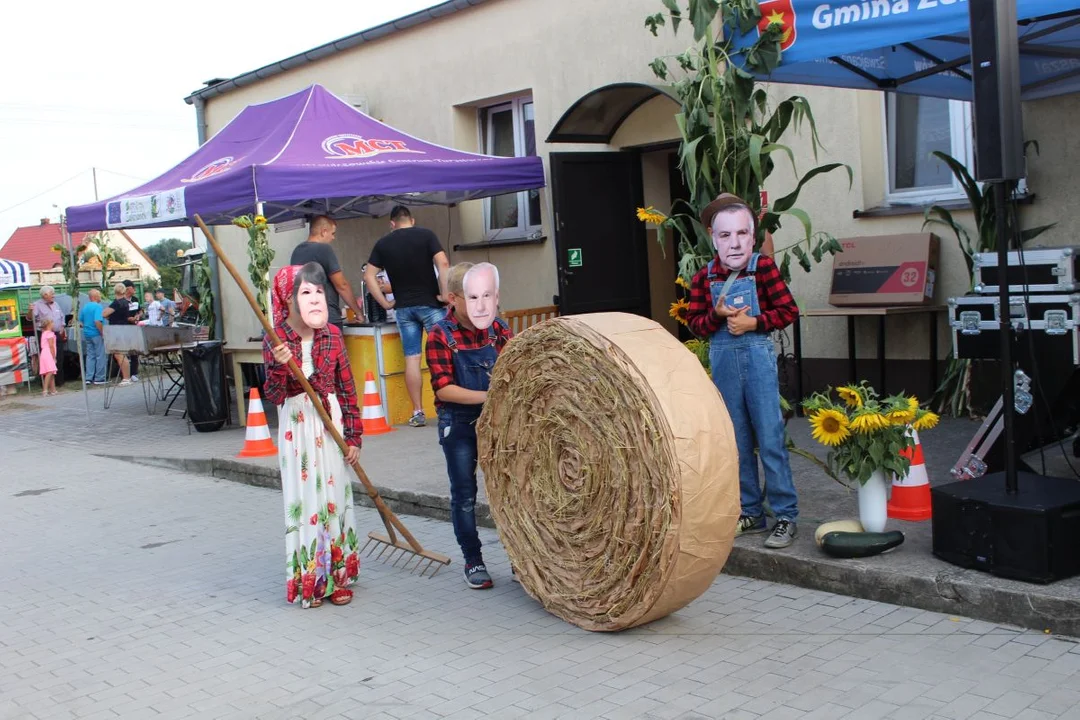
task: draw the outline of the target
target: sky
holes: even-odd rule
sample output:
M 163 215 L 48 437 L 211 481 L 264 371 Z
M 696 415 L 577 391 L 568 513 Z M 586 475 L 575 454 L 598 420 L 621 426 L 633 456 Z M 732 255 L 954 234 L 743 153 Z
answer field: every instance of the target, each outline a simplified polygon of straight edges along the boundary
M 197 149 L 195 110 L 182 99 L 213 78 L 229 78 L 348 35 L 440 3 L 429 0 L 307 0 L 302 4 L 243 0 L 192 0 L 179 4 L 157 4 L 124 0 L 102 3 L 15 3 L 6 10 L 0 53 L 5 88 L 0 105 L 0 245 L 20 226 L 36 225 L 46 216 L 56 223 L 66 207 L 95 201 L 95 189 L 100 199 L 125 192 L 165 172 Z M 189 229 L 128 231 L 143 247 L 165 237 L 191 238 Z

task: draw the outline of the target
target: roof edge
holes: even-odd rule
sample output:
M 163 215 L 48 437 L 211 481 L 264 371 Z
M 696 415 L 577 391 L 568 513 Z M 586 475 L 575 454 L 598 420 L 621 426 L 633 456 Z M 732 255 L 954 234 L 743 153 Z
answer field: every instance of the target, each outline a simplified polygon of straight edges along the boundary
M 377 40 L 485 3 L 490 0 L 448 0 L 442 3 L 324 44 L 298 54 L 214 84 L 191 93 L 183 100 L 189 105 L 228 93 L 243 87 L 329 57 L 366 43 Z

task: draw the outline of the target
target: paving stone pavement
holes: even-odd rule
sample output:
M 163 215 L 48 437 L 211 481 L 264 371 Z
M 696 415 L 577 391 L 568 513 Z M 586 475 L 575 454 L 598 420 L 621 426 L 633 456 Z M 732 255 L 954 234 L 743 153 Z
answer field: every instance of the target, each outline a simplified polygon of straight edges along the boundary
M 413 718 L 834 718 L 1080 719 L 1080 647 L 1077 640 L 759 581 L 721 576 L 704 596 L 669 618 L 620 634 L 588 634 L 546 613 L 509 578 L 508 563 L 493 531 L 480 530 L 497 584 L 492 591 L 469 591 L 461 582 L 459 560 L 431 580 L 365 561 L 353 604 L 305 611 L 284 603 L 281 498 L 275 491 L 192 475 L 162 478 L 159 471 L 20 437 L 0 435 L 4 463 L 0 489 L 0 718 L 362 718 L 374 720 Z M 452 531 L 446 522 L 406 517 L 405 522 L 426 545 L 456 555 Z M 363 508 L 356 513 L 360 531 L 380 528 L 377 514 Z

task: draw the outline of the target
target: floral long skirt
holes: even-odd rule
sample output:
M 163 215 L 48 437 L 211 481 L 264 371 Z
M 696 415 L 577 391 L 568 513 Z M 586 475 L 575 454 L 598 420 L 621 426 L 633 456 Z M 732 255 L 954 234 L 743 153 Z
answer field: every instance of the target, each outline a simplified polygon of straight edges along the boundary
M 279 435 L 278 442 L 286 525 L 286 596 L 289 603 L 301 602 L 304 608 L 331 595 L 336 589 L 349 587 L 359 575 L 358 541 L 355 531 L 351 470 L 345 464 L 343 454 L 325 428 L 309 397 L 303 393 L 286 399 L 285 404 L 279 408 Z M 341 410 L 335 395 L 329 395 L 329 402 L 333 424 L 341 432 Z

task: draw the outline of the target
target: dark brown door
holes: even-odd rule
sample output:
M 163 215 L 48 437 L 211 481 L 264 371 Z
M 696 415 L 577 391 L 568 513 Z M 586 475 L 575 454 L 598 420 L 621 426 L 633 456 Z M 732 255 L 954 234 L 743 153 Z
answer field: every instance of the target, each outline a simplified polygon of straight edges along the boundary
M 612 152 L 608 153 L 554 153 L 550 156 L 553 180 L 560 315 L 617 311 L 649 316 L 648 261 L 644 224 L 637 219 L 635 210 L 642 202 L 641 158 L 637 153 Z

